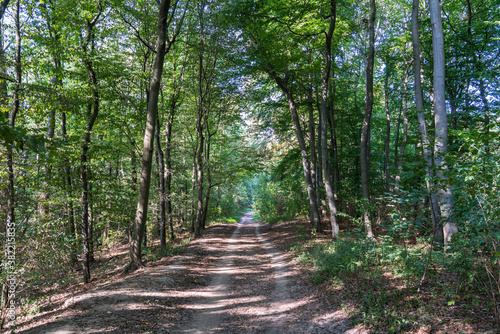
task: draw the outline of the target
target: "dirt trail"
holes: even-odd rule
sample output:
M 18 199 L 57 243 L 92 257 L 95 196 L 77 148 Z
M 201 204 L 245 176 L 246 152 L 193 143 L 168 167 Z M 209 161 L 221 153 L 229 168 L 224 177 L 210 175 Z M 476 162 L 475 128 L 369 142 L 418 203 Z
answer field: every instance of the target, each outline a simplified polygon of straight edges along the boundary
M 73 296 L 57 307 L 21 325 L 16 333 L 42 333 L 65 334 L 101 333 L 272 333 L 364 333 L 363 330 L 350 329 L 350 320 L 339 310 L 333 309 L 323 299 L 319 299 L 304 283 L 305 279 L 287 256 L 276 248 L 271 240 L 278 238 L 269 227 L 252 221 L 252 213 L 245 215 L 237 225 L 222 224 L 210 227 L 204 237 L 191 243 L 185 254 L 167 259 L 161 264 L 150 266 L 131 275 L 90 291 Z
M 213 333 L 235 327 L 238 316 L 246 314 L 255 316 L 250 326 L 248 322 L 239 324 L 241 329 L 250 330 L 263 330 L 267 333 L 278 333 L 285 326 L 285 313 L 297 303 L 291 300 L 288 292 L 287 279 L 288 271 L 282 255 L 259 233 L 260 224 L 252 222 L 252 214 L 247 214 L 242 219 L 228 241 L 225 252 L 217 268 L 212 272 L 210 285 L 198 293 L 203 298 L 192 306 L 200 312 L 195 316 L 195 321 L 183 330 L 187 333 Z M 270 286 L 265 277 L 270 267 L 272 276 L 270 282 L 275 286 Z M 258 295 L 255 287 L 269 293 Z M 255 259 L 260 257 L 259 263 L 255 263 Z M 227 321 L 233 317 L 235 321 Z M 225 326 L 220 325 L 225 321 Z M 237 280 L 241 281 L 238 285 Z

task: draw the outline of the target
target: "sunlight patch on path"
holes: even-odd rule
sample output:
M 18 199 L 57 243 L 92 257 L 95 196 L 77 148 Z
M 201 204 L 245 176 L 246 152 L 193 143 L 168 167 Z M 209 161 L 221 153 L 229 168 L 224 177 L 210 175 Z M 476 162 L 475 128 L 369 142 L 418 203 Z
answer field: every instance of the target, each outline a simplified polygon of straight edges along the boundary
M 212 279 L 209 287 L 196 293 L 196 295 L 204 298 L 200 301 L 193 304 L 188 308 L 200 310 L 190 329 L 183 331 L 187 333 L 212 333 L 215 331 L 220 330 L 219 326 L 221 315 L 225 310 L 226 306 L 230 304 L 230 293 L 228 289 L 230 275 L 234 273 L 233 267 L 234 259 L 234 252 L 237 246 L 237 239 L 240 232 L 241 224 L 239 224 L 229 240 L 226 248 L 227 254 L 222 261 L 219 267 L 214 270 Z

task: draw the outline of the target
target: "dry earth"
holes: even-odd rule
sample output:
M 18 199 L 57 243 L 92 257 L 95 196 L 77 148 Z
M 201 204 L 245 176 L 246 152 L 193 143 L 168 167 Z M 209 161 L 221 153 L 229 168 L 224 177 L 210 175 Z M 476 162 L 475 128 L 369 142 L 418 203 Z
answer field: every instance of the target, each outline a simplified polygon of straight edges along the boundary
M 114 277 L 105 284 L 93 286 L 86 291 L 67 294 L 62 302 L 54 304 L 52 309 L 31 318 L 22 320 L 15 333 L 29 334 L 42 333 L 63 334 L 98 333 L 334 333 L 368 333 L 364 328 L 352 328 L 351 321 L 343 311 L 333 306 L 308 282 L 308 278 L 282 250 L 290 235 L 281 235 L 268 226 L 252 221 L 252 213 L 245 215 L 239 224 L 221 224 L 210 227 L 203 237 L 192 242 L 183 254 L 164 259 L 126 277 Z

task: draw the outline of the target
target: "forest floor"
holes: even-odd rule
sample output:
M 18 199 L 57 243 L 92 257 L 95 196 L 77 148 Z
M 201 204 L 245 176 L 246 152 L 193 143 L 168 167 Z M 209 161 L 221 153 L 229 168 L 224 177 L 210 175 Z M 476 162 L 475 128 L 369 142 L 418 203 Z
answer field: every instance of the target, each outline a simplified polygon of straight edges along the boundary
M 341 308 L 331 306 L 329 299 L 309 281 L 307 274 L 295 264 L 285 250 L 296 241 L 296 234 L 291 231 L 287 234 L 278 229 L 252 221 L 252 214 L 248 213 L 236 224 L 219 224 L 209 227 L 203 237 L 192 241 L 181 254 L 148 263 L 145 268 L 127 276 L 121 276 L 118 271 L 96 279 L 84 286 L 80 284 L 51 296 L 49 305 L 44 305 L 37 315 L 19 319 L 17 333 L 47 333 L 58 334 L 103 333 L 341 333 L 368 333 L 363 327 L 353 328 L 351 319 Z M 115 256 L 126 257 L 126 252 Z
M 216 224 L 208 227 L 203 236 L 185 245 L 182 253 L 146 263 L 146 267 L 124 277 L 120 271 L 127 262 L 127 248 L 123 246 L 112 251 L 100 253 L 92 269 L 93 278 L 89 284 L 74 284 L 58 288 L 41 288 L 37 293 L 45 297 L 34 313 L 18 319 L 15 333 L 36 334 L 128 333 L 132 334 L 157 333 L 388 333 L 387 327 L 377 329 L 356 324 L 356 311 L 360 305 L 359 293 L 370 287 L 362 280 L 354 280 L 340 288 L 328 282 L 316 285 L 311 283 L 310 267 L 293 260 L 292 247 L 306 238 L 320 242 L 328 242 L 328 234 L 314 236 L 306 230 L 311 227 L 303 222 L 287 222 L 275 225 L 261 224 L 252 220 L 252 214 L 248 213 L 236 224 Z M 441 306 L 441 311 L 432 306 L 433 312 L 418 316 L 426 321 L 405 331 L 411 333 L 499 333 L 494 329 L 473 320 L 474 316 L 454 306 L 456 313 L 450 312 L 450 306 Z M 393 281 L 380 289 L 392 289 Z M 12 333 L 8 327 L 6 333 Z

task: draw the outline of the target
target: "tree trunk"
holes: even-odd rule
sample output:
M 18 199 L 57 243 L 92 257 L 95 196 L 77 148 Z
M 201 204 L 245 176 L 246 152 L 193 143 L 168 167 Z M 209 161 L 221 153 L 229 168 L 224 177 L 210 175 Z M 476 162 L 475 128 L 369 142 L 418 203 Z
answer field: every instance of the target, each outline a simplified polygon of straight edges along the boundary
M 306 184 L 311 212 L 311 222 L 314 228 L 317 232 L 321 232 L 322 228 L 320 219 L 316 194 L 311 176 L 309 159 L 301 126 L 294 99 L 292 93 L 288 88 L 285 83 L 274 71 L 270 71 L 269 75 L 273 78 L 284 94 L 287 100 L 294 124 L 295 130 L 301 153 L 303 169 Z
M 407 59 L 406 58 L 406 54 L 404 54 L 404 66 L 405 64 L 404 71 L 403 86 L 401 94 L 402 94 L 402 103 L 403 125 L 403 135 L 401 147 L 399 152 L 399 156 L 396 157 L 397 162 L 394 189 L 395 193 L 399 193 L 399 187 L 402 170 L 402 166 L 407 142 L 408 122 L 407 111 L 408 108 L 407 103 L 407 98 L 408 72 L 409 68 Z
M 202 223 L 203 211 L 203 176 L 204 178 L 203 169 L 203 159 L 204 143 L 205 137 L 203 131 L 203 116 L 201 111 L 199 111 L 197 123 L 197 127 L 198 145 L 196 157 L 196 180 L 197 196 L 196 217 L 194 221 L 194 225 L 193 232 L 195 237 L 201 236 Z
M 308 125 L 309 131 L 309 140 L 310 152 L 311 156 L 310 163 L 311 177 L 317 196 L 318 194 L 318 176 L 316 172 L 318 167 L 317 162 L 317 157 L 315 141 L 316 141 L 315 127 L 314 112 L 313 103 L 312 80 L 312 76 L 313 75 L 309 74 L 309 85 L 307 93 L 308 94 L 308 98 L 307 102 L 308 110 L 309 121 Z M 318 196 L 317 198 L 318 202 L 319 200 Z
M 196 170 L 197 170 L 196 166 L 197 166 L 196 162 L 197 152 L 197 146 L 196 148 L 193 155 L 193 166 L 191 178 L 191 192 L 194 196 L 196 188 L 197 183 L 196 180 L 196 174 L 197 176 Z M 190 202 L 190 207 L 189 216 L 191 223 L 191 233 L 194 233 L 196 215 L 195 214 L 195 199 L 193 198 Z
M 370 126 L 373 109 L 373 80 L 374 58 L 375 49 L 374 48 L 374 38 L 375 30 L 374 26 L 376 11 L 375 0 L 370 0 L 370 14 L 368 31 L 369 33 L 369 41 L 368 54 L 366 58 L 366 87 L 365 110 L 365 115 L 362 127 L 360 156 L 361 178 L 362 195 L 364 203 L 363 214 L 363 220 L 368 238 L 373 238 L 372 228 L 370 218 L 370 212 L 369 171 L 370 134 Z
M 386 60 L 385 78 L 384 85 L 385 108 L 386 118 L 386 128 L 385 145 L 384 166 L 385 184 L 385 188 L 386 192 L 390 192 L 390 181 L 391 181 L 389 165 L 390 151 L 390 137 L 391 121 L 389 103 L 389 85 L 388 83 L 390 75 L 390 65 L 389 60 Z
M 82 151 L 80 159 L 80 171 L 82 192 L 81 199 L 82 206 L 81 223 L 81 229 L 83 252 L 83 277 L 85 285 L 90 279 L 90 271 L 91 253 L 89 235 L 89 177 L 90 169 L 89 165 L 90 159 L 88 152 L 90 147 L 92 129 L 98 116 L 100 99 L 99 94 L 97 77 L 92 62 L 89 58 L 89 51 L 91 54 L 94 50 L 94 28 L 101 13 L 102 7 L 98 4 L 99 11 L 92 19 L 87 21 L 87 28 L 85 40 L 81 41 L 82 45 L 83 61 L 87 72 L 89 87 L 92 94 L 92 100 L 88 105 L 87 115 L 88 119 L 85 132 L 84 140 L 82 144 Z M 90 52 L 88 49 L 90 46 Z
M 197 196 L 197 208 L 193 231 L 195 237 L 201 236 L 203 213 L 203 180 L 204 176 L 203 172 L 203 154 L 205 146 L 205 137 L 204 133 L 205 117 L 204 94 L 203 85 L 204 59 L 203 40 L 200 40 L 200 49 L 198 55 L 199 66 L 198 81 L 198 91 L 199 97 L 198 112 L 196 126 L 198 144 L 196 156 L 196 174 Z M 201 29 L 203 30 L 203 25 Z
M 143 267 L 141 246 L 144 233 L 143 227 L 146 221 L 147 215 L 151 176 L 151 172 L 154 146 L 155 128 L 157 120 L 158 104 L 159 95 L 161 84 L 166 46 L 167 19 L 170 6 L 170 0 L 162 0 L 159 6 L 158 25 L 158 31 L 156 53 L 154 64 L 147 109 L 147 117 L 143 143 L 143 152 L 141 166 L 141 173 L 139 193 L 139 197 L 137 205 L 136 214 L 132 229 L 129 254 L 130 262 L 124 271 L 127 272 Z
M 339 201 L 338 196 L 340 185 L 341 179 L 340 174 L 339 161 L 337 140 L 336 127 L 334 110 L 333 105 L 333 100 L 335 95 L 333 88 L 330 93 L 330 101 L 328 113 L 328 119 L 330 127 L 331 147 L 333 158 L 333 190 L 335 201 Z
M 209 162 L 210 156 L 210 134 L 208 134 L 207 139 L 206 157 L 207 173 L 207 188 L 204 202 L 204 206 L 202 215 L 202 219 L 201 224 L 203 229 L 207 228 L 206 227 L 206 223 L 207 219 L 209 202 L 211 193 L 212 183 L 210 165 L 210 160 Z
M 325 182 L 325 187 L 330 213 L 330 220 L 332 231 L 332 237 L 335 238 L 339 232 L 339 228 L 336 217 L 337 211 L 333 190 L 330 173 L 328 152 L 327 139 L 327 124 L 328 120 L 327 111 L 328 87 L 331 68 L 331 44 L 336 22 L 336 0 L 331 1 L 330 24 L 328 32 L 326 36 L 325 45 L 325 67 L 322 76 L 321 100 L 320 107 L 321 119 L 320 128 L 322 156 L 323 156 L 322 165 Z
M 178 84 L 176 82 L 175 71 L 176 67 L 176 63 L 174 63 L 174 72 L 173 85 L 175 88 L 170 100 L 170 105 L 166 128 L 166 143 L 165 152 L 166 174 L 165 187 L 167 222 L 169 230 L 169 236 L 170 240 L 175 240 L 175 235 L 173 225 L 172 195 L 171 187 L 172 185 L 172 160 L 171 156 L 172 146 L 172 131 L 176 108 L 180 92 L 180 88 L 184 80 L 185 65 L 186 61 L 184 60 Z
M 453 193 L 447 177 L 447 166 L 445 160 L 447 153 L 447 140 L 448 130 L 445 97 L 445 70 L 444 47 L 444 40 L 441 16 L 441 9 L 439 0 L 429 0 L 431 18 L 433 49 L 433 59 L 434 77 L 433 81 L 434 91 L 435 136 L 434 155 L 434 164 L 436 168 L 436 176 L 440 183 L 438 192 L 441 217 L 444 221 L 443 228 L 444 243 L 450 242 L 452 235 L 458 231 L 456 225 L 450 220 L 453 208 Z
M 72 198 L 73 187 L 71 173 L 71 168 L 70 163 L 68 158 L 64 158 L 64 182 L 68 199 L 67 197 L 68 213 L 69 216 L 68 221 L 68 229 L 70 240 L 70 253 L 71 263 L 75 265 L 78 261 L 77 254 L 77 242 L 76 244 L 77 235 L 75 225 L 75 221 L 74 204 Z M 61 114 L 60 127 L 61 125 L 61 136 L 65 141 L 68 137 L 66 127 L 66 115 L 63 111 Z
M 160 246 L 162 249 L 166 247 L 166 200 L 165 177 L 165 163 L 163 151 L 161 148 L 160 133 L 160 125 L 159 118 L 157 118 L 157 127 L 155 132 L 156 144 L 156 153 L 158 169 L 159 179 L 159 191 L 160 201 L 159 205 L 160 215 Z
M 414 62 L 414 78 L 415 88 L 416 108 L 419 127 L 419 131 L 421 143 L 422 143 L 424 159 L 427 165 L 426 171 L 427 175 L 426 180 L 426 186 L 430 196 L 430 203 L 431 215 L 435 236 L 435 240 L 439 242 L 443 241 L 442 227 L 440 227 L 440 221 L 441 219 L 437 197 L 433 190 L 434 185 L 431 181 L 433 177 L 433 166 L 431 146 L 428 137 L 425 119 L 421 72 L 421 55 L 419 37 L 419 26 L 418 22 L 419 4 L 419 0 L 413 0 L 412 17 L 412 39 Z
M 172 183 L 172 164 L 171 153 L 172 131 L 173 121 L 174 117 L 173 112 L 171 109 L 170 118 L 167 123 L 166 144 L 166 148 L 165 153 L 166 157 L 166 189 L 165 191 L 167 208 L 167 216 L 169 232 L 169 236 L 170 240 L 175 240 L 175 235 L 173 227 L 172 195 L 171 187 Z

